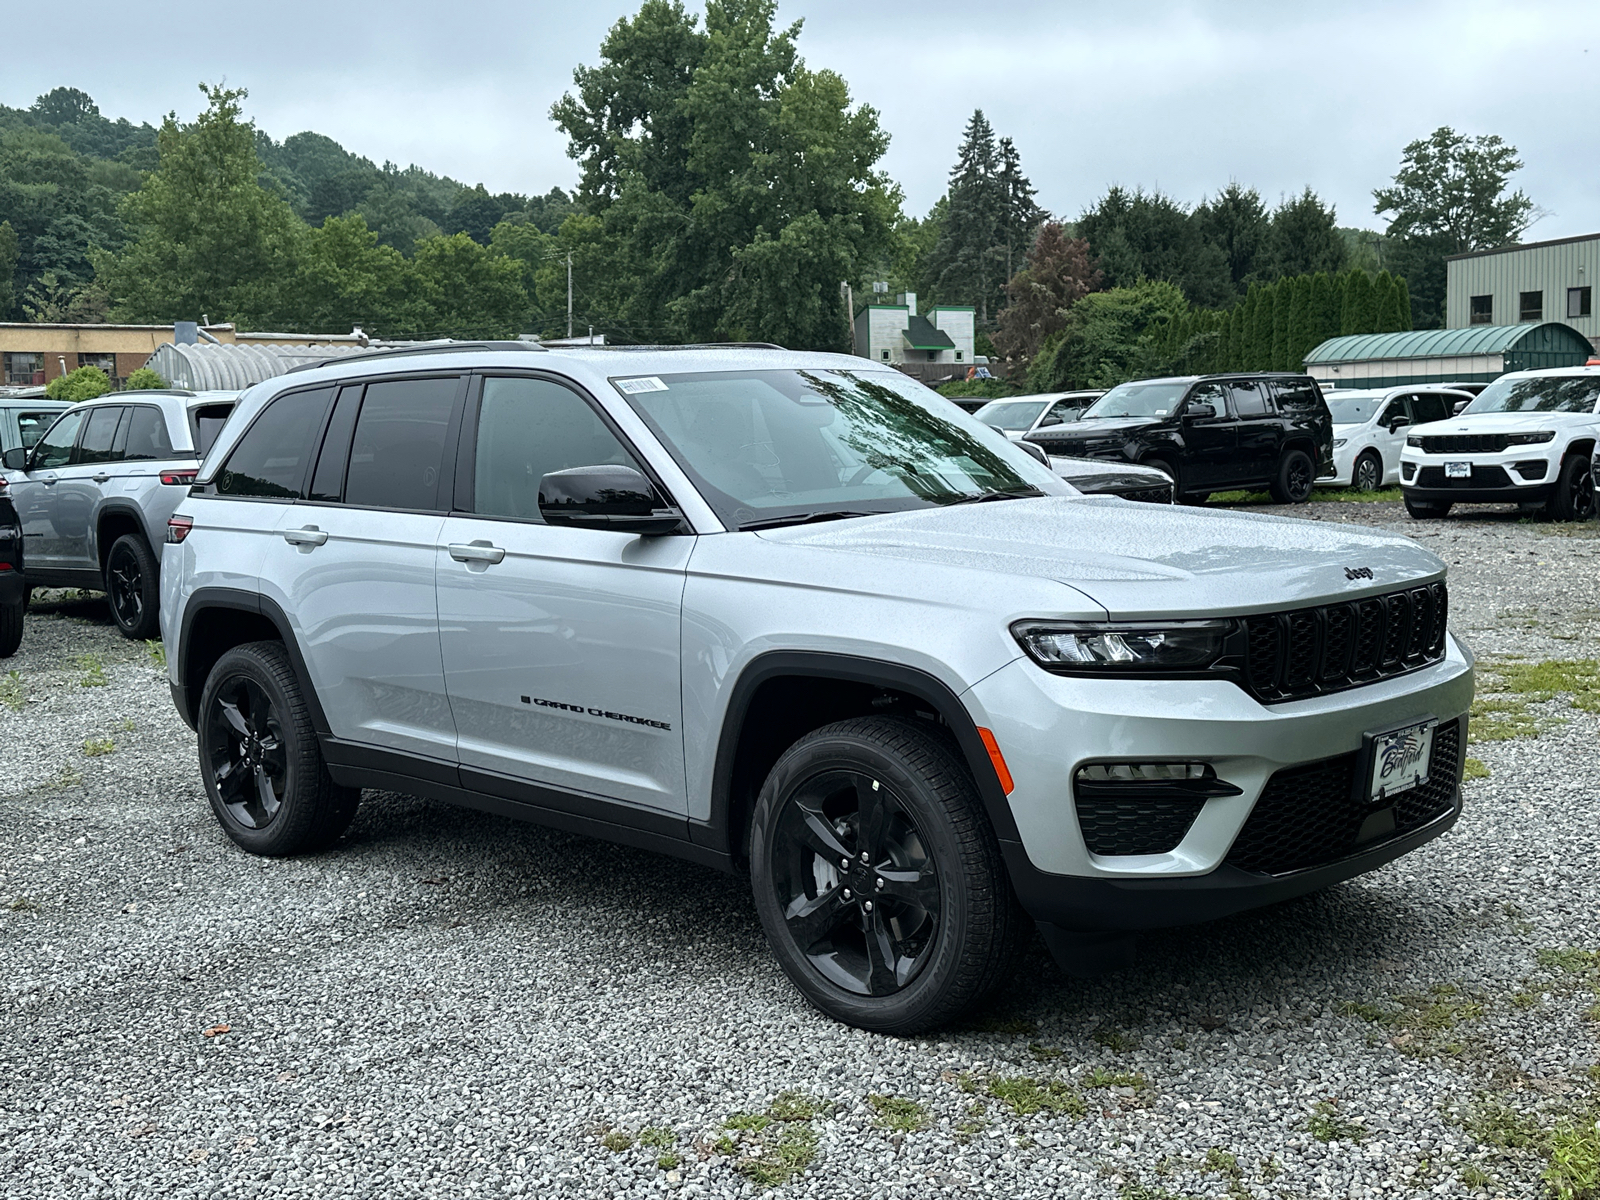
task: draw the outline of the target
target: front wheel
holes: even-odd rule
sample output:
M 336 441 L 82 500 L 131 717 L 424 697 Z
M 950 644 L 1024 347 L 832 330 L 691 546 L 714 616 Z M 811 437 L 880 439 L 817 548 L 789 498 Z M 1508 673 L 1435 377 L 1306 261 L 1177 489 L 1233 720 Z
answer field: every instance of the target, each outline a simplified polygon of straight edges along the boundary
M 1363 452 L 1354 465 L 1352 476 L 1353 489 L 1360 492 L 1370 492 L 1378 490 L 1382 486 L 1383 474 L 1383 465 L 1380 457 L 1374 451 Z
M 1555 491 L 1545 510 L 1547 516 L 1556 521 L 1587 521 L 1596 514 L 1596 496 L 1594 479 L 1588 462 L 1583 458 L 1572 456 L 1563 461 L 1557 479 Z
M 942 739 L 910 720 L 872 716 L 844 721 L 816 730 L 786 750 L 769 774 L 753 814 L 750 849 L 753 893 L 769 942 L 785 972 L 813 1005 L 841 1022 L 880 1032 L 904 1035 L 946 1024 L 985 996 L 1010 972 L 1027 922 L 1014 899 L 995 839 L 970 774 Z
M 159 620 L 159 567 L 152 552 L 142 536 L 128 533 L 115 540 L 107 557 L 104 579 L 106 595 L 116 626 L 124 637 L 133 640 L 147 640 L 157 635 Z
M 1447 516 L 1453 506 L 1450 502 L 1414 501 L 1408 498 L 1405 502 L 1406 509 L 1411 517 L 1415 519 L 1439 519 Z
M 202 693 L 198 724 L 200 767 L 213 812 L 229 837 L 246 851 L 265 856 L 283 856 L 322 849 L 336 841 L 354 818 L 360 790 L 338 786 L 328 774 L 295 673 L 281 642 L 247 643 L 224 653 L 210 673 Z
M 1280 504 L 1297 504 L 1306 502 L 1309 498 L 1314 480 L 1314 467 L 1310 456 L 1301 450 L 1291 449 L 1282 456 L 1277 473 L 1271 483 L 1270 491 L 1273 500 Z

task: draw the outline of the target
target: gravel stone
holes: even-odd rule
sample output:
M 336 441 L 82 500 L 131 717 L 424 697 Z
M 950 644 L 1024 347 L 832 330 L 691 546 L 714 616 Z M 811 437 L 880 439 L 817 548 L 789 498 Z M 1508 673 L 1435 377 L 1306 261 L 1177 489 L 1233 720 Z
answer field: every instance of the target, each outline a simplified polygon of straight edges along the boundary
M 97 596 L 37 600 L 16 658 L 21 711 L 0 711 L 0 1197 L 865 1197 L 1537 1197 L 1542 1160 L 1479 1140 L 1478 1114 L 1499 1103 L 1548 1125 L 1595 1103 L 1595 994 L 1542 950 L 1600 947 L 1600 718 L 1554 700 L 1536 709 L 1558 722 L 1536 739 L 1473 745 L 1492 774 L 1467 784 L 1465 816 L 1451 834 L 1368 876 L 1272 909 L 1144 937 L 1136 966 L 1098 981 L 1066 979 L 1036 943 L 1013 987 L 965 1027 L 915 1039 L 886 1038 L 839 1026 L 807 1008 L 767 952 L 746 884 L 703 868 L 398 794 L 368 792 L 350 833 L 328 854 L 291 860 L 253 859 L 234 848 L 211 818 L 198 777 L 193 735 L 178 720 L 150 648 L 121 640 Z M 1453 626 L 1480 654 L 1592 659 L 1600 620 L 1600 527 L 1560 528 L 1470 509 L 1441 522 L 1413 522 L 1394 504 L 1319 503 L 1295 515 L 1379 525 L 1411 535 L 1451 564 Z M 716 1149 L 731 1114 L 760 1112 L 790 1090 L 819 1100 L 814 1160 L 786 1184 L 760 1185 L 739 1170 L 786 1126 L 736 1136 L 733 1156 Z M 989 1082 L 1019 1076 L 1064 1083 L 1082 1105 L 1015 1116 Z M 910 1134 L 882 1128 L 868 1095 L 914 1098 L 928 1119 Z M 1443 1004 L 1460 1019 L 1436 1035 L 1368 1018 Z M 606 1149 L 603 1133 L 666 1129 L 673 1145 Z M 97 656 L 106 683 L 86 687 L 84 655 Z M 1475 1192 L 1462 1178 L 1472 1166 L 1492 1181 Z M 83 742 L 102 737 L 116 749 L 91 757 Z

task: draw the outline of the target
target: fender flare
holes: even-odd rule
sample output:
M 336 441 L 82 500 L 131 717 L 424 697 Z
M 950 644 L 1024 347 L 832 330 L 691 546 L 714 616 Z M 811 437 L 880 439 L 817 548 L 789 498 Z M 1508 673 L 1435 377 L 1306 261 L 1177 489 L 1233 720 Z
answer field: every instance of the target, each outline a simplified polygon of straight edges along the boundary
M 289 657 L 315 730 L 320 739 L 331 736 L 331 731 L 308 672 L 304 656 L 287 615 L 276 602 L 248 590 L 224 587 L 210 586 L 196 589 L 187 600 L 180 623 L 175 700 L 179 701 L 180 712 L 193 728 L 199 702 L 198 690 L 189 687 L 188 659 L 193 623 L 202 613 L 219 609 L 246 612 L 263 617 L 275 627 Z
M 102 546 L 100 542 L 100 530 L 107 516 L 125 516 L 130 518 L 145 538 L 147 546 L 156 557 L 159 566 L 160 553 L 159 545 L 151 542 L 143 513 L 138 506 L 129 501 L 120 499 L 113 499 L 104 502 L 96 509 L 93 522 L 94 538 L 94 559 L 97 564 L 103 563 L 103 554 L 109 552 L 109 546 Z
M 732 823 L 733 771 L 750 702 L 759 687 L 772 678 L 794 675 L 881 686 L 916 697 L 938 713 L 951 733 L 974 778 L 995 835 L 1003 843 L 1021 840 L 1007 798 L 972 716 L 957 694 L 945 683 L 924 670 L 893 662 L 830 652 L 773 650 L 763 653 L 746 664 L 731 687 L 714 758 L 709 819 L 705 830 L 714 841 L 713 848 L 738 858 L 741 849 L 733 843 L 737 833 Z

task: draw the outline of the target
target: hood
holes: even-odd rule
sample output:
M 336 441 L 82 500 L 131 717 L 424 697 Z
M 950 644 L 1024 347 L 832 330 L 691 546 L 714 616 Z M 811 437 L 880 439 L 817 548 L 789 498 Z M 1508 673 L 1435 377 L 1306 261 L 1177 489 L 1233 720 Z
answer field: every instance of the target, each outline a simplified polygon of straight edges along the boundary
M 1406 538 L 1353 526 L 1223 510 L 1142 504 L 1088 496 L 1040 498 L 938 508 L 760 532 L 764 539 L 883 560 L 896 560 L 1049 579 L 1069 586 L 1100 604 L 1111 617 L 1248 614 L 1366 596 L 1444 575 L 1444 563 Z M 1371 577 L 1350 578 L 1346 571 L 1370 570 Z
M 1050 467 L 1056 475 L 1070 483 L 1076 484 L 1081 481 L 1105 484 L 1124 479 L 1131 486 L 1151 486 L 1169 481 L 1169 476 L 1155 468 L 1111 460 L 1064 457 L 1051 455 Z
M 1600 418 L 1591 413 L 1531 412 L 1527 413 L 1489 413 L 1460 415 L 1441 421 L 1411 427 L 1405 432 L 1415 435 L 1488 434 L 1530 432 L 1544 429 L 1556 429 L 1576 424 L 1600 424 Z

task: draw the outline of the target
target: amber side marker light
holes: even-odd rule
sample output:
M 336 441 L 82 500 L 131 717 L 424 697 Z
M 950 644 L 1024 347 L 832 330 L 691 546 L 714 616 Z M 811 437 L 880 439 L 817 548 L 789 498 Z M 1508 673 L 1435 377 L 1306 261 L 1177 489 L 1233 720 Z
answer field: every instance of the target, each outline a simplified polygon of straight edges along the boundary
M 1014 781 L 1005 761 L 1002 752 L 992 731 L 984 727 L 978 727 L 977 731 L 983 743 L 998 777 L 1003 792 L 1008 795 L 1014 790 Z

